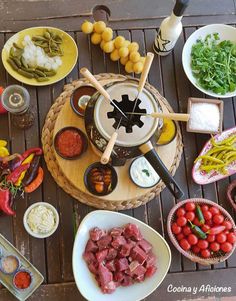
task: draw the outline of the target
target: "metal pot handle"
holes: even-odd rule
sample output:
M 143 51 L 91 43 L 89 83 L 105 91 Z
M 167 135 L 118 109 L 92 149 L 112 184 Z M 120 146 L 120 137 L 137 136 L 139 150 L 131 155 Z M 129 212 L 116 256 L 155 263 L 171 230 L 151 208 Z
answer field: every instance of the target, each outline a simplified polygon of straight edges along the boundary
M 158 155 L 156 151 L 153 147 L 150 141 L 140 146 L 139 148 L 149 162 L 160 177 L 162 179 L 166 186 L 173 195 L 178 199 L 182 198 L 184 195 L 184 193 L 174 179 Z M 174 187 L 174 190 L 171 185 L 172 183 Z

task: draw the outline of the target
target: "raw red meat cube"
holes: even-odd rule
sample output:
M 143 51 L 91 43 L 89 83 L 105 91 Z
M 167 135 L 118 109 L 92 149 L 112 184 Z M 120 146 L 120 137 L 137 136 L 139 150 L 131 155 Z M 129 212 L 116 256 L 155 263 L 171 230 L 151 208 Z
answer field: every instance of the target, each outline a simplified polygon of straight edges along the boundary
M 89 239 L 86 245 L 85 252 L 96 252 L 98 249 L 98 247 L 95 242 L 94 242 L 90 239 Z
M 108 253 L 108 250 L 106 249 L 99 251 L 96 253 L 96 258 L 99 263 L 103 261 L 104 261 L 104 260 L 106 257 Z
M 140 264 L 144 264 L 144 263 L 147 258 L 147 254 L 137 245 L 132 249 L 131 254 L 131 256 L 133 260 L 137 260 Z
M 141 275 L 140 275 L 136 277 L 135 278 L 136 281 L 141 282 L 145 280 L 145 274 Z
M 146 253 L 148 253 L 150 250 L 151 252 L 152 246 L 147 240 L 143 239 L 139 241 L 138 244 L 145 252 Z
M 133 271 L 131 275 L 133 276 L 137 276 L 138 277 L 143 275 L 144 277 L 146 270 L 146 268 L 139 264 Z
M 106 259 L 109 260 L 115 259 L 117 256 L 117 250 L 113 249 L 115 248 L 110 248 L 109 247 L 108 252 Z
M 103 236 L 106 234 L 105 231 L 97 227 L 96 227 L 90 230 L 90 237 L 92 241 L 97 241 Z
M 115 265 L 116 263 L 116 267 L 117 271 L 124 271 L 128 269 L 129 268 L 129 264 L 127 258 L 124 257 L 124 258 L 117 259 Z
M 124 246 L 122 245 L 126 244 L 126 239 L 122 236 L 118 236 L 114 238 L 113 239 L 113 240 L 111 244 L 115 249 L 119 249 L 119 247 Z
M 90 262 L 92 263 L 88 264 L 88 269 L 89 267 L 90 272 L 96 275 L 98 271 L 98 266 L 97 262 Z
M 102 287 L 102 291 L 103 293 L 107 293 L 109 294 L 115 291 L 116 287 L 116 283 L 113 281 L 111 281 L 103 286 Z
M 142 239 L 142 236 L 140 231 L 137 225 L 129 223 L 129 224 L 126 225 L 124 230 L 124 234 L 125 238 L 131 238 L 135 240 L 136 241 L 138 241 Z
M 145 275 L 146 277 L 150 277 L 156 272 L 157 268 L 156 266 L 151 266 L 147 268 Z
M 125 275 L 124 273 L 118 271 L 114 273 L 114 280 L 119 283 L 124 279 Z
M 134 270 L 140 265 L 138 261 L 134 260 L 136 261 L 132 261 L 129 265 L 130 272 L 133 273 Z
M 112 240 L 112 237 L 110 235 L 106 235 L 104 236 L 97 241 L 97 244 L 100 250 L 107 248 L 108 248 Z
M 120 255 L 124 257 L 128 257 L 130 254 L 131 249 L 133 248 L 133 244 L 131 243 L 127 243 L 123 245 L 120 251 Z
M 98 270 L 98 274 L 100 283 L 102 288 L 111 281 L 113 281 L 113 277 L 112 273 L 108 270 L 109 269 L 102 264 L 104 263 L 99 263 Z
M 108 269 L 112 272 L 116 271 L 115 262 L 114 260 L 109 260 L 111 261 L 107 261 L 105 265 Z
M 87 264 L 90 264 L 92 262 L 96 262 L 96 260 L 95 255 L 91 252 L 84 252 L 83 257 Z
M 123 281 L 121 283 L 122 286 L 130 286 L 133 282 L 133 281 L 132 277 L 131 277 L 127 275 L 125 275 Z
M 157 260 L 156 256 L 151 252 L 150 252 L 147 257 L 145 265 L 146 269 L 147 268 L 156 264 L 156 260 Z
M 114 237 L 121 236 L 123 232 L 123 228 L 119 227 L 115 227 L 111 229 L 110 234 L 113 238 Z

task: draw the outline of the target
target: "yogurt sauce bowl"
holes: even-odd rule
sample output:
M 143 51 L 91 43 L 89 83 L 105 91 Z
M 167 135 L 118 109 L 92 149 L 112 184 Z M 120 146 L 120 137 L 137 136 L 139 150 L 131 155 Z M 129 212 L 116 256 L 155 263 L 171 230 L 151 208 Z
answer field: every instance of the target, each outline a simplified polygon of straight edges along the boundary
M 159 176 L 144 156 L 141 156 L 136 159 L 131 163 L 129 171 L 131 180 L 138 186 L 142 188 L 149 188 L 154 186 L 159 182 L 160 178 Z

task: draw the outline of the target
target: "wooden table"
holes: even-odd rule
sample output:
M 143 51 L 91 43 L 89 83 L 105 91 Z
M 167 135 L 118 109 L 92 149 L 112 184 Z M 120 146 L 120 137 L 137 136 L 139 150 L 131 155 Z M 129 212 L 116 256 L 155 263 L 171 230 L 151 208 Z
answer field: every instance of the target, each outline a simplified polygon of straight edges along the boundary
M 24 199 L 19 199 L 15 202 L 17 213 L 15 218 L 0 216 L 0 232 L 5 236 L 38 268 L 45 278 L 45 282 L 29 300 L 36 301 L 51 301 L 56 300 L 65 301 L 84 300 L 76 288 L 72 272 L 71 257 L 74 237 L 73 216 L 77 226 L 84 216 L 93 209 L 74 200 L 60 189 L 55 183 L 44 164 L 43 166 L 46 176 L 42 187 Z M 111 62 L 97 47 L 90 44 L 86 36 L 80 32 L 81 22 L 85 19 L 90 19 L 92 9 L 96 4 L 95 0 L 78 1 L 74 0 L 12 0 L 0 2 L 0 47 L 2 48 L 6 40 L 14 33 L 24 28 L 41 25 L 55 26 L 67 31 L 76 40 L 79 50 L 79 59 L 77 65 L 68 77 L 55 85 L 41 88 L 27 87 L 30 93 L 33 107 L 38 112 L 38 116 L 33 127 L 25 132 L 12 127 L 9 116 L 0 116 L 0 139 L 8 139 L 11 152 L 22 152 L 27 148 L 39 145 L 41 132 L 45 117 L 54 100 L 61 92 L 64 84 L 79 77 L 78 69 L 86 65 L 94 74 L 105 72 L 124 73 L 124 69 L 116 63 Z M 176 201 L 166 189 L 161 194 L 146 205 L 133 210 L 128 210 L 124 212 L 137 218 L 147 223 L 164 236 L 170 244 L 173 256 L 170 270 L 162 285 L 145 301 L 180 300 L 187 298 L 207 297 L 211 295 L 221 297 L 236 296 L 235 274 L 236 270 L 236 253 L 226 262 L 215 266 L 205 267 L 193 263 L 181 256 L 171 244 L 166 231 L 166 221 L 168 213 Z M 173 52 L 169 56 L 161 58 L 156 55 L 149 77 L 149 82 L 157 88 L 168 100 L 176 112 L 186 112 L 188 96 L 205 97 L 189 83 L 183 71 L 181 61 L 182 48 L 187 37 L 200 26 L 212 23 L 224 23 L 235 25 L 236 21 L 236 0 L 192 0 L 183 20 L 184 30 Z M 173 5 L 173 1 L 167 0 L 147 0 L 143 1 L 129 0 L 102 0 L 103 5 L 107 6 L 111 12 L 110 25 L 117 33 L 140 43 L 141 53 L 152 50 L 152 46 L 158 26 L 164 17 L 169 14 Z M 226 187 L 234 177 L 202 187 L 194 183 L 191 178 L 191 170 L 194 159 L 205 142 L 209 137 L 205 135 L 197 135 L 186 132 L 185 124 L 181 124 L 184 146 L 184 153 L 178 170 L 175 177 L 184 189 L 186 198 L 191 197 L 205 197 L 221 204 L 232 214 L 232 210 L 226 200 Z M 24 229 L 22 221 L 23 215 L 27 207 L 36 201 L 48 201 L 57 208 L 60 213 L 60 226 L 55 235 L 45 240 L 38 240 L 29 236 Z M 170 284 L 177 286 L 191 287 L 206 284 L 231 287 L 231 293 L 199 292 L 195 295 L 187 292 L 173 293 L 167 291 Z M 224 129 L 235 126 L 236 98 L 224 99 Z M 5 86 L 17 82 L 8 75 L 0 61 L 0 84 Z M 0 289 L 0 301 L 6 301 L 16 300 L 4 289 Z M 96 16 L 106 17 L 105 13 L 99 12 Z

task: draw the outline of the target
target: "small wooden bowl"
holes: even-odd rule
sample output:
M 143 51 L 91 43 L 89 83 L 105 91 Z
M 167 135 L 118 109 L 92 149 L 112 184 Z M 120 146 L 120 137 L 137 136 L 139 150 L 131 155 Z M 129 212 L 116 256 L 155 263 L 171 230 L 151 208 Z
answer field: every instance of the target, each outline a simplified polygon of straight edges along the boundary
M 236 190 L 236 180 L 234 180 L 234 181 L 230 183 L 227 189 L 227 198 L 234 210 L 236 211 L 236 203 L 233 198 L 232 193 L 235 188 L 235 192 Z
M 171 226 L 174 221 L 176 213 L 177 210 L 184 205 L 189 202 L 193 202 L 193 203 L 201 205 L 205 204 L 208 205 L 213 206 L 219 209 L 223 216 L 232 223 L 234 232 L 236 233 L 236 227 L 234 221 L 231 216 L 224 208 L 217 204 L 209 200 L 201 198 L 198 198 L 194 199 L 188 199 L 180 202 L 173 207 L 169 213 L 167 221 L 167 228 L 168 234 L 172 243 L 173 243 L 177 250 L 190 260 L 194 262 L 196 262 L 200 264 L 205 265 L 217 264 L 224 261 L 230 257 L 233 253 L 236 247 L 236 242 L 234 245 L 231 251 L 221 256 L 212 256 L 209 258 L 203 258 L 197 255 L 190 251 L 186 251 L 181 248 L 174 234 L 172 233 Z

